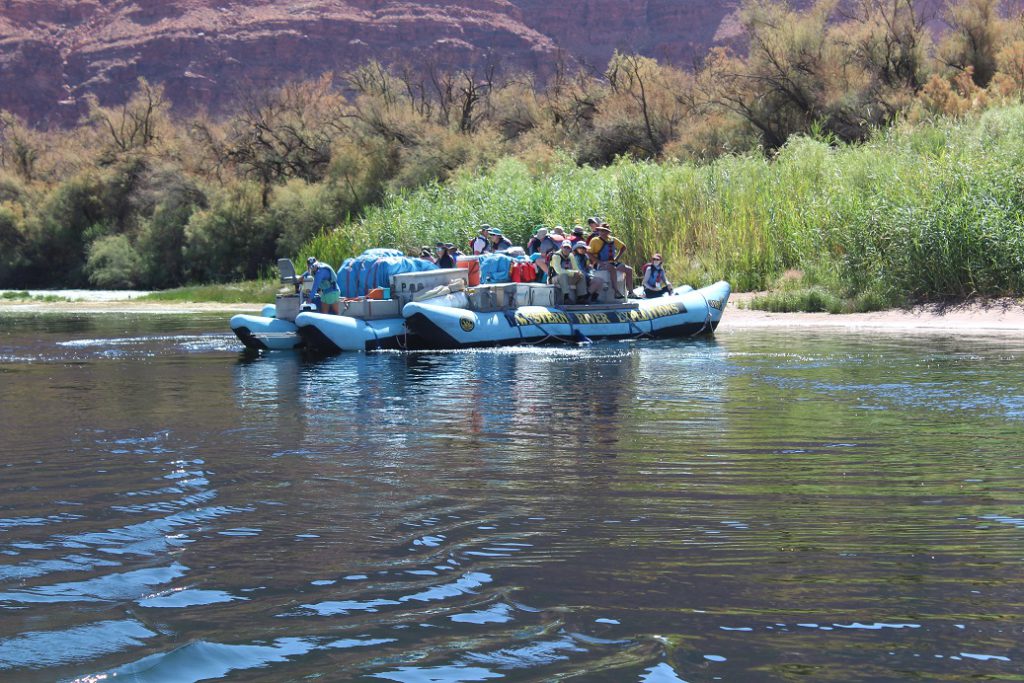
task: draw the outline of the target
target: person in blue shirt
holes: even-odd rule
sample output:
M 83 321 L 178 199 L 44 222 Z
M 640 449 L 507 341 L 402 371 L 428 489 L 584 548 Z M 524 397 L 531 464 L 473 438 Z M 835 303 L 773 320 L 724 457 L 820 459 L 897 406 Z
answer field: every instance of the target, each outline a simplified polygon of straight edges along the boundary
M 327 264 L 321 263 L 314 257 L 308 257 L 307 262 L 307 270 L 299 280 L 311 275 L 313 279 L 311 290 L 313 303 L 321 313 L 329 313 L 340 314 L 340 288 L 338 284 L 337 275 L 333 268 Z

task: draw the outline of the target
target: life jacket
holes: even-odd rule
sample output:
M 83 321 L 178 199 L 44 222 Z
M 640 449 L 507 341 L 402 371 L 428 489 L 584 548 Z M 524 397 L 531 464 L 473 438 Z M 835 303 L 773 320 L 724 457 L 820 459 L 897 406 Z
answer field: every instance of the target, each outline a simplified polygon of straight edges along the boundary
M 660 266 L 655 266 L 652 262 L 644 265 L 643 271 L 644 275 L 642 285 L 646 288 L 656 290 L 664 289 L 667 281 L 665 274 L 664 268 Z M 653 275 L 652 287 L 648 284 L 651 279 L 651 275 Z
M 496 245 L 493 241 L 488 241 L 488 245 L 485 249 L 485 253 L 496 253 L 504 251 L 512 247 L 512 243 L 506 238 L 502 237 Z
M 512 282 L 521 283 L 530 283 L 535 281 L 537 277 L 537 268 L 530 262 L 513 262 L 510 268 L 510 278 Z
M 576 254 L 574 249 L 573 255 L 572 255 L 575 260 L 577 267 L 580 271 L 586 275 L 591 269 L 588 257 L 585 255 Z
M 469 250 L 472 255 L 478 255 L 487 251 L 487 246 L 490 242 L 479 234 L 470 240 L 469 245 Z
M 563 270 L 568 271 L 573 270 L 573 261 L 574 255 L 571 254 L 567 257 L 563 257 L 560 252 L 556 252 L 551 256 L 552 262 L 555 258 L 559 259 L 559 263 Z M 568 265 L 565 264 L 568 262 Z
M 616 251 L 614 237 L 609 236 L 609 241 L 604 241 L 601 237 L 595 238 L 602 242 L 602 245 L 597 255 L 597 260 L 600 262 L 608 262 L 616 260 L 617 253 Z
M 339 289 L 336 272 L 329 266 L 324 264 L 319 267 L 327 270 L 328 275 L 319 285 L 318 291 L 313 293 L 317 295 L 320 291 L 327 292 Z

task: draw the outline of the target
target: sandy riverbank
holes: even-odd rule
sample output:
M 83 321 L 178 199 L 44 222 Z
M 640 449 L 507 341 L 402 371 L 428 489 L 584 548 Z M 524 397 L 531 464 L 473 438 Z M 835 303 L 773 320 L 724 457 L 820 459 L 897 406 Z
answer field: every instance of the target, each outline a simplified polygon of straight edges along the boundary
M 722 325 L 730 329 L 765 328 L 787 329 L 798 328 L 833 329 L 851 332 L 944 333 L 1024 336 L 1024 304 L 1021 300 L 1005 299 L 982 301 L 970 301 L 952 305 L 923 305 L 908 309 L 897 309 L 877 312 L 836 315 L 825 313 L 777 313 L 741 308 L 755 295 L 751 293 L 738 293 L 730 298 Z
M 1005 299 L 990 301 L 973 301 L 947 306 L 921 306 L 906 310 L 899 309 L 879 312 L 838 315 L 823 313 L 773 313 L 742 308 L 754 295 L 750 293 L 738 293 L 731 297 L 723 321 L 722 330 L 805 328 L 843 330 L 849 332 L 940 333 L 1024 336 L 1024 304 L 1021 300 Z M 242 304 L 169 302 L 130 300 L 119 301 L 106 299 L 89 301 L 66 301 L 45 303 L 36 301 L 0 301 L 0 313 L 87 313 L 180 314 L 222 312 L 228 314 L 243 312 L 258 313 L 264 304 Z

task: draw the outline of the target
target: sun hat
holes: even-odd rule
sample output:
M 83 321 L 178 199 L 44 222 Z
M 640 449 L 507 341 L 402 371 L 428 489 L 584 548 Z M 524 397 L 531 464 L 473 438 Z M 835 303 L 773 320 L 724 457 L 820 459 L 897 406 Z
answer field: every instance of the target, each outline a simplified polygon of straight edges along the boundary
M 576 225 L 572 230 L 572 234 L 577 235 L 583 235 L 585 231 L 584 232 L 584 228 L 580 225 Z
M 565 240 L 560 244 L 560 249 L 568 248 L 572 249 L 572 245 L 569 240 Z
M 573 249 L 582 248 L 586 249 L 588 245 L 585 241 L 581 240 L 579 241 L 578 241 L 573 245 Z
M 651 256 L 652 261 L 657 260 L 662 260 L 662 257 L 660 253 L 655 253 Z
M 536 230 L 536 235 L 539 239 L 545 237 L 548 233 L 548 228 L 544 226 L 539 226 Z
M 600 220 L 596 217 L 589 217 L 587 220 L 588 225 L 600 225 Z
M 491 235 L 503 236 L 503 234 L 501 230 L 496 228 L 488 228 L 489 231 Z

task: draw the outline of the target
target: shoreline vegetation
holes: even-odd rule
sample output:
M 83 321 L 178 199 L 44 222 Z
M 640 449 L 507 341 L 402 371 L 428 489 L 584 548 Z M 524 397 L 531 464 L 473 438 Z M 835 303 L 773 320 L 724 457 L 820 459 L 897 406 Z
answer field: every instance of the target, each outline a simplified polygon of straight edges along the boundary
M 464 245 L 482 222 L 496 226 L 522 245 L 539 224 L 572 226 L 598 214 L 628 246 L 634 268 L 661 251 L 673 282 L 697 285 L 725 278 L 737 292 L 764 291 L 750 305 L 772 311 L 868 312 L 932 302 L 1021 296 L 1024 283 L 1024 21 L 992 0 L 959 0 L 935 18 L 909 0 L 818 1 L 802 12 L 774 0 L 746 0 L 738 14 L 749 41 L 745 55 L 714 49 L 696 71 L 684 71 L 638 55 L 616 54 L 602 74 L 558 70 L 547 83 L 493 69 L 430 74 L 372 63 L 346 73 L 254 93 L 220 118 L 175 116 L 160 87 L 140 80 L 136 93 L 120 107 L 93 103 L 89 117 L 72 130 L 42 130 L 0 111 L 0 287 L 158 288 L 163 301 L 268 299 L 275 286 L 271 265 L 279 255 L 301 262 L 310 254 L 335 265 L 371 246 L 395 247 L 413 254 L 439 240 Z M 934 39 L 928 23 L 939 18 L 947 29 Z
M 922 304 L 906 308 L 836 315 L 825 312 L 774 312 L 752 308 L 752 301 L 766 293 L 733 293 L 728 305 L 719 334 L 743 330 L 814 331 L 850 334 L 871 334 L 983 336 L 1019 340 L 1024 338 L 1024 298 L 979 299 L 945 304 Z M 185 296 L 175 298 L 142 296 L 121 300 L 106 298 L 94 300 L 47 296 L 22 296 L 18 297 L 0 297 L 0 314 L 96 314 L 174 315 L 201 313 L 254 313 L 269 301 L 227 301 L 228 296 L 197 301 Z

